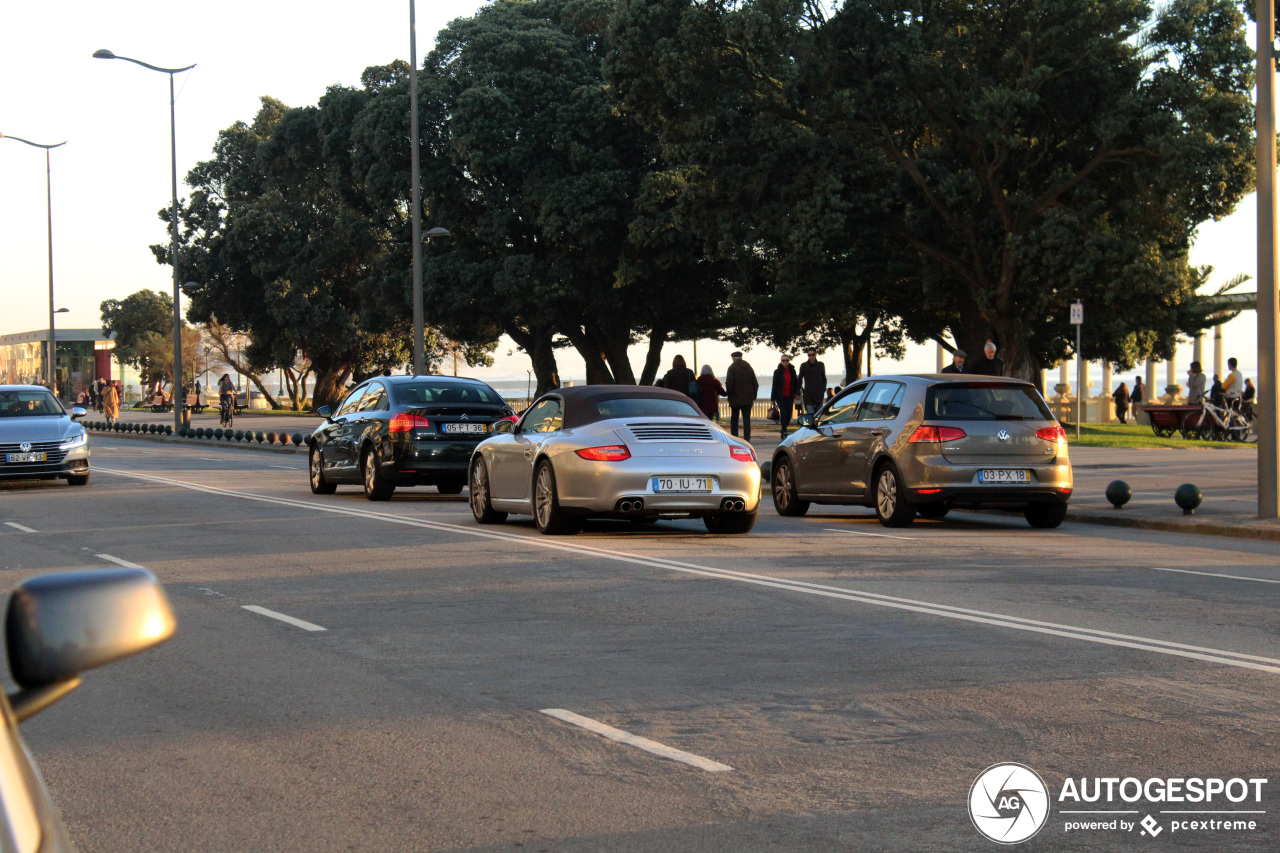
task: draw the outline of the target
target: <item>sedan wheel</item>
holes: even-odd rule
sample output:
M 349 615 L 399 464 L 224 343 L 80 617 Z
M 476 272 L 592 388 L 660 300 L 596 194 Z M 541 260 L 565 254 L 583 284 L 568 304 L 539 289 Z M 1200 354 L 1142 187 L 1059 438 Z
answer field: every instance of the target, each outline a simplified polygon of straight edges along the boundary
M 535 523 L 540 532 L 546 535 L 573 534 L 579 532 L 582 525 L 581 520 L 566 515 L 559 504 L 554 472 L 549 461 L 543 460 L 539 465 L 535 474 L 534 487 L 534 511 Z
M 907 502 L 896 471 L 891 465 L 886 464 L 881 468 L 876 480 L 875 506 L 878 519 L 886 527 L 905 527 L 914 521 L 916 512 Z
M 89 472 L 81 475 L 70 475 L 66 478 L 69 485 L 76 486 L 83 486 L 88 484 L 90 477 Z
M 381 473 L 377 453 L 373 448 L 365 452 L 363 459 L 364 489 L 366 497 L 372 501 L 386 501 L 390 499 L 395 489 L 394 484 L 389 483 Z
M 795 517 L 804 515 L 810 507 L 810 502 L 798 499 L 796 489 L 793 471 L 790 462 L 784 458 L 780 458 L 775 463 L 772 470 L 772 487 L 775 509 L 780 515 Z
M 508 514 L 494 510 L 492 506 L 486 463 L 481 459 L 477 459 L 473 464 L 470 477 L 470 504 L 475 520 L 481 524 L 498 524 L 505 521 Z
M 1047 503 L 1034 503 L 1027 506 L 1024 512 L 1025 518 L 1032 527 L 1042 529 L 1051 529 L 1059 527 L 1066 518 L 1067 510 L 1067 504 Z
M 323 459 L 322 454 L 318 447 L 313 447 L 310 452 L 309 461 L 309 475 L 311 491 L 315 494 L 333 494 L 336 490 L 336 484 L 327 481 L 323 472 Z

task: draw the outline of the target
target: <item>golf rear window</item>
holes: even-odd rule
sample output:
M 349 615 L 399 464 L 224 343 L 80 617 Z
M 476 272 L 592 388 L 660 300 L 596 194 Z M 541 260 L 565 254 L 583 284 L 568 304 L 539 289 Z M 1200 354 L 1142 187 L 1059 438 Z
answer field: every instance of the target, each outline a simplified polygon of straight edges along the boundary
M 502 401 L 488 386 L 470 385 L 463 385 L 451 383 L 414 382 L 392 384 L 392 390 L 398 404 L 402 406 L 416 406 L 436 404 L 461 403 L 501 405 Z
M 1041 420 L 1055 420 L 1040 394 L 1033 387 L 992 382 L 943 383 L 930 387 L 926 395 L 925 416 L 926 420 L 962 421 Z

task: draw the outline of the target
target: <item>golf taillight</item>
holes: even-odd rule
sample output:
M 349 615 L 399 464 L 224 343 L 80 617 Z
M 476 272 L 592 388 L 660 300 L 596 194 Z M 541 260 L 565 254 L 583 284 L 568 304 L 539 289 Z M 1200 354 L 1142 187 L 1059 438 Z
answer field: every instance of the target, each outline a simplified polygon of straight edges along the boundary
M 390 433 L 394 434 L 411 432 L 412 430 L 430 428 L 430 422 L 427 418 L 416 415 L 404 413 L 394 415 L 390 422 Z
M 630 458 L 631 454 L 625 445 L 612 445 L 581 449 L 575 452 L 579 457 L 592 461 L 620 461 Z
M 1067 438 L 1064 428 L 1060 426 L 1039 428 L 1036 434 L 1038 438 L 1052 442 L 1065 442 Z
M 756 461 L 756 456 L 753 449 L 749 447 L 741 445 L 731 445 L 730 448 L 731 457 L 737 461 L 748 462 L 752 462 Z
M 909 439 L 909 443 L 934 442 L 940 442 L 958 440 L 966 437 L 966 433 L 960 428 L 923 425 L 918 426 Z

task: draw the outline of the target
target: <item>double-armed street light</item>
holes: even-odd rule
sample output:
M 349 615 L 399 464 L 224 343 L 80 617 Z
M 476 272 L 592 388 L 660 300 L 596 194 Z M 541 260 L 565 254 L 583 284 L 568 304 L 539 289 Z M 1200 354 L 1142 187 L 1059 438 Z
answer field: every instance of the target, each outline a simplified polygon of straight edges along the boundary
M 177 391 L 182 387 L 182 328 L 180 300 L 178 243 L 179 239 L 176 158 L 176 121 L 174 75 L 194 68 L 195 64 L 179 68 L 165 68 L 127 57 L 118 56 L 108 49 L 101 49 L 92 54 L 95 59 L 121 59 L 152 70 L 168 74 L 170 86 L 172 171 L 171 175 L 172 197 L 171 220 L 171 258 L 173 278 L 174 400 L 175 431 L 186 425 L 189 419 L 185 405 L 185 397 Z
M 51 149 L 64 145 L 66 141 L 53 144 L 40 144 L 22 138 L 0 134 L 0 139 L 7 138 L 34 147 L 44 149 L 46 156 L 46 191 L 47 213 L 48 257 L 49 323 L 49 328 L 47 344 L 46 377 L 52 390 L 55 384 L 55 359 L 56 351 L 54 337 L 54 313 L 65 313 L 67 309 L 60 309 L 55 312 L 54 305 L 54 289 L 51 202 L 51 166 L 50 153 Z

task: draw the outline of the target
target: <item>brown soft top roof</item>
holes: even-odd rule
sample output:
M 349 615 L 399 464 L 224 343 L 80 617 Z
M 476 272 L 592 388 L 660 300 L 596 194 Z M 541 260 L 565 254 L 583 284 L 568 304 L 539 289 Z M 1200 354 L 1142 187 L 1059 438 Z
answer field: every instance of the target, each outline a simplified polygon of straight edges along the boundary
M 542 399 L 552 396 L 560 397 L 564 401 L 563 428 L 567 429 L 585 425 L 602 419 L 595 408 L 597 401 L 625 398 L 635 399 L 640 398 L 663 399 L 683 402 L 690 405 L 697 416 L 705 419 L 690 396 L 675 390 L 650 386 L 620 385 L 585 385 L 558 388 L 543 395 Z

